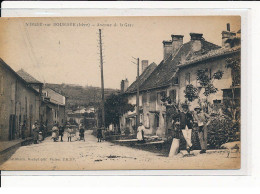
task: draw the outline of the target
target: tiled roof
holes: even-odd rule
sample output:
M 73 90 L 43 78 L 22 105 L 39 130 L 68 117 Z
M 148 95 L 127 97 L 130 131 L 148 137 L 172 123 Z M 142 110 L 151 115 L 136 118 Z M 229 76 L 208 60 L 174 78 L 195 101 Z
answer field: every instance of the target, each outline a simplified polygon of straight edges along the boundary
M 145 81 L 151 74 L 157 66 L 157 64 L 153 62 L 153 63 L 150 64 L 139 77 L 139 87 L 141 87 L 141 86 Z M 125 93 L 132 93 L 136 92 L 137 88 L 137 83 L 135 80 L 127 89 Z
M 24 79 L 16 72 L 7 64 L 3 61 L 4 60 L 0 58 L 0 65 L 1 65 L 7 69 L 12 73 L 25 85 L 31 90 L 35 93 L 38 94 L 40 93 L 33 88 L 34 87 L 28 86 L 28 81 L 27 83 L 25 79 Z
M 241 47 L 239 46 L 231 48 L 222 48 L 215 50 L 210 51 L 206 54 L 192 57 L 191 59 L 184 61 L 180 64 L 179 63 L 178 67 L 182 67 L 187 66 L 194 63 L 200 62 L 204 60 L 225 55 L 230 54 L 235 52 L 239 52 L 241 49 Z
M 22 69 L 21 68 L 18 72 L 17 70 L 17 74 L 21 77 L 27 82 L 30 83 L 41 84 L 41 82 L 37 80 L 29 74 Z
M 171 81 L 178 69 L 178 65 L 182 63 L 184 61 L 191 59 L 191 58 L 200 56 L 205 54 L 212 50 L 215 50 L 221 48 L 221 47 L 214 44 L 206 41 L 203 39 L 201 40 L 202 46 L 201 44 L 202 47 L 200 51 L 196 52 L 192 52 L 192 42 L 190 41 L 182 45 L 173 58 L 172 55 L 165 61 L 162 61 L 152 73 L 146 81 L 141 85 L 140 90 L 140 91 L 163 87 L 166 86 L 170 85 Z

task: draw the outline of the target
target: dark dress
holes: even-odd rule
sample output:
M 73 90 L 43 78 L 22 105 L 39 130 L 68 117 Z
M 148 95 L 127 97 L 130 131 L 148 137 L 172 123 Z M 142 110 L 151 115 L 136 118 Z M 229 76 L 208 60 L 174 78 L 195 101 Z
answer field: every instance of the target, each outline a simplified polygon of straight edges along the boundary
M 84 131 L 85 131 L 82 127 L 79 131 L 80 134 L 79 134 L 81 138 L 84 138 Z
M 103 130 L 99 129 L 97 131 L 97 138 L 102 138 L 102 131 Z

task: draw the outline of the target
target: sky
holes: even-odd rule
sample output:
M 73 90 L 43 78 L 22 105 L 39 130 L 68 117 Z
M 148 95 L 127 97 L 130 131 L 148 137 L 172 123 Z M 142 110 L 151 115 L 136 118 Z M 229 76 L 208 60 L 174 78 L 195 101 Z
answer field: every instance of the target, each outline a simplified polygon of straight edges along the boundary
M 52 83 L 57 83 L 76 84 L 84 86 L 101 86 L 100 71 L 99 42 L 99 37 L 98 30 L 102 28 L 102 35 L 104 62 L 104 82 L 105 88 L 110 88 L 119 89 L 121 80 L 127 78 L 131 84 L 135 80 L 137 71 L 134 57 L 143 60 L 148 60 L 149 64 L 153 62 L 159 64 L 163 58 L 163 49 L 162 40 L 171 40 L 171 34 L 184 35 L 184 43 L 190 40 L 189 32 L 203 33 L 203 37 L 208 41 L 221 46 L 221 32 L 226 29 L 226 24 L 230 23 L 231 27 L 231 31 L 237 32 L 241 27 L 240 16 L 204 16 L 194 17 L 187 16 L 145 17 L 81 17 L 39 18 L 0 18 L 0 57 L 10 66 L 16 71 L 22 68 L 41 82 Z

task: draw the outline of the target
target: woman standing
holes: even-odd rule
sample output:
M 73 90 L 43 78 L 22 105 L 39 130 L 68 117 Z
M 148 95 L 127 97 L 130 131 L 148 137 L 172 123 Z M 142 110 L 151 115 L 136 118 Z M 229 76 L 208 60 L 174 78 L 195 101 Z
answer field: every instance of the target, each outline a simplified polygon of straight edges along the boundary
M 67 134 L 68 142 L 71 142 L 71 138 L 72 136 L 73 130 L 70 125 L 67 125 Z
M 144 139 L 144 134 L 145 128 L 142 123 L 141 121 L 137 130 L 137 137 L 138 141 L 142 142 L 146 141 Z
M 59 130 L 57 126 L 59 125 L 55 124 L 54 125 L 52 129 L 52 137 L 54 142 L 56 142 L 57 141 L 59 136 L 58 135 Z
M 34 124 L 32 127 L 34 140 L 34 144 L 37 144 L 38 142 L 39 128 L 38 122 L 36 120 Z

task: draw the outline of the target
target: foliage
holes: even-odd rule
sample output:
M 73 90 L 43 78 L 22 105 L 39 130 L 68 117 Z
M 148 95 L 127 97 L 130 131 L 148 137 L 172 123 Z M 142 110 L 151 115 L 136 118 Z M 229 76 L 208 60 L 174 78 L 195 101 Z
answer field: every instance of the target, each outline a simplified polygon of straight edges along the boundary
M 226 61 L 226 68 L 230 68 L 232 71 L 232 86 L 240 85 L 241 77 L 241 68 L 240 57 L 236 57 L 238 58 L 227 58 Z
M 187 85 L 185 90 L 184 91 L 186 100 L 187 99 L 189 99 L 187 100 L 191 102 L 193 101 L 199 97 L 198 94 L 198 89 L 191 84 Z
M 200 69 L 202 70 L 198 70 L 197 73 L 197 79 L 202 87 L 205 87 L 208 83 L 209 85 L 210 79 L 211 78 L 207 75 L 208 73 L 208 69 Z
M 227 142 L 238 141 L 240 140 L 240 110 L 240 105 L 239 101 L 235 102 L 231 100 L 227 101 L 224 101 L 226 102 L 222 105 L 222 109 L 221 109 L 223 114 L 215 115 L 211 115 L 211 121 L 208 126 L 208 143 L 210 147 L 211 148 L 215 149 L 220 148 L 221 145 Z
M 115 125 L 119 125 L 119 120 L 120 116 L 124 114 L 129 111 L 133 111 L 135 106 L 128 103 L 128 99 L 121 95 L 112 94 L 106 99 L 105 104 L 105 126 L 108 127 L 111 123 Z
M 219 70 L 213 74 L 212 79 L 211 79 L 209 75 L 209 71 L 206 67 L 206 69 L 198 70 L 197 73 L 197 79 L 202 87 L 204 87 L 205 90 L 203 94 L 207 97 L 211 94 L 215 93 L 219 90 L 213 85 L 213 81 L 216 80 L 220 80 L 223 76 L 224 72 Z
M 77 110 L 78 107 L 86 107 L 91 106 L 98 107 L 101 100 L 101 90 L 99 87 L 85 86 L 66 84 L 56 84 L 46 83 L 45 86 L 54 90 L 69 98 L 67 98 L 66 108 L 69 109 L 73 110 Z M 108 96 L 113 93 L 117 90 L 105 88 L 105 97 Z
M 231 48 L 235 47 L 236 46 L 241 45 L 241 38 L 237 37 L 234 37 L 236 38 L 229 39 L 225 42 L 228 43 L 229 43 Z
M 208 126 L 208 140 L 209 148 L 216 149 L 220 148 L 221 145 L 227 142 L 237 141 L 239 140 L 239 136 L 237 134 L 237 129 L 234 124 L 230 118 L 224 118 L 216 117 L 214 118 L 213 118 Z

